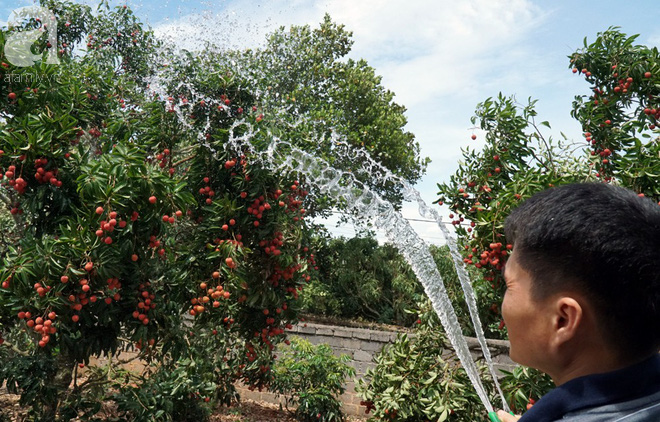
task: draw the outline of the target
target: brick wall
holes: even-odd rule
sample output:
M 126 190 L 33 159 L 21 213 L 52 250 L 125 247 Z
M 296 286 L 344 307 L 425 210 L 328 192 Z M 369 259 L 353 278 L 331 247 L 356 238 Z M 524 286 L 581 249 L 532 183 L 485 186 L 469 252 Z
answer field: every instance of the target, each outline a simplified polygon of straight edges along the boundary
M 352 359 L 349 363 L 356 371 L 355 379 L 349 380 L 346 385 L 346 392 L 342 395 L 343 409 L 346 414 L 358 416 L 364 415 L 365 408 L 360 405 L 360 398 L 356 395 L 354 390 L 356 379 L 363 378 L 369 368 L 376 366 L 372 361 L 373 356 L 381 350 L 384 345 L 395 341 L 398 333 L 403 331 L 386 331 L 313 323 L 297 324 L 289 331 L 289 335 L 296 335 L 314 344 L 328 344 L 333 350 L 335 355 L 348 354 Z M 511 370 L 515 365 L 508 357 L 509 345 L 507 341 L 493 340 L 488 340 L 489 348 L 493 357 L 495 368 Z M 251 391 L 239 385 L 237 387 L 242 398 L 265 401 L 275 403 L 283 403 L 283 401 L 276 399 L 274 394 L 266 392 Z M 466 338 L 475 359 L 481 356 L 480 348 L 476 339 L 472 338 Z M 409 337 L 414 337 L 414 334 L 409 333 Z

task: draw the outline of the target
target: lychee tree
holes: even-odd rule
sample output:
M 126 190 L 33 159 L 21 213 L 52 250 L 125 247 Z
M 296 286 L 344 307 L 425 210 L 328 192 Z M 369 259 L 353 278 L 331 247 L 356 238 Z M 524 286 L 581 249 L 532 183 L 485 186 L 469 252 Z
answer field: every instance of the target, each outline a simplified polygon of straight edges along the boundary
M 449 206 L 453 223 L 464 249 L 464 262 L 482 272 L 484 279 L 478 282 L 480 314 L 492 336 L 504 336 L 499 307 L 504 287 L 501 271 L 511 247 L 504 238 L 503 227 L 504 219 L 519 202 L 546 188 L 572 182 L 598 181 L 624 186 L 660 202 L 660 145 L 656 120 L 660 117 L 660 56 L 657 49 L 634 44 L 636 36 L 628 37 L 613 27 L 602 33 L 589 45 L 585 39 L 584 46 L 569 57 L 571 72 L 584 78 L 590 86 L 591 95 L 579 95 L 574 98 L 572 116 L 582 124 L 584 140 L 570 142 L 561 133 L 562 140 L 557 142 L 547 135 L 550 123 L 536 120 L 535 100 L 523 105 L 501 95 L 479 104 L 472 122 L 485 133 L 485 145 L 479 150 L 469 148 L 463 151 L 463 159 L 449 182 L 439 184 L 439 203 Z
M 317 130 L 289 126 L 290 121 L 270 119 L 261 105 L 254 79 L 226 66 L 229 61 L 217 54 L 174 54 L 165 49 L 125 6 L 111 9 L 103 2 L 96 11 L 70 2 L 43 1 L 58 17 L 58 46 L 48 46 L 45 37 L 37 47 L 58 49 L 60 64 L 16 67 L 0 53 L 0 196 L 4 209 L 0 272 L 0 353 L 5 364 L 0 369 L 0 378 L 40 420 L 69 419 L 81 413 L 93 418 L 103 399 L 114 399 L 121 414 L 134 420 L 185 420 L 209 413 L 202 403 L 220 401 L 228 404 L 236 395 L 233 385 L 239 379 L 255 389 L 268 385 L 275 344 L 285 340 L 285 330 L 298 320 L 298 293 L 310 279 L 315 257 L 306 245 L 308 209 L 324 199 L 309 193 L 299 175 L 275 173 L 253 153 L 266 147 L 273 133 L 295 129 L 286 138 L 309 145 Z M 132 349 L 149 364 L 148 376 L 134 376 L 112 370 L 87 372 L 88 380 L 78 383 L 79 371 L 93 357 Z M 412 172 L 422 171 L 417 160 L 400 154 L 399 166 Z M 254 138 L 251 148 L 228 142 L 242 134 Z M 23 28 L 41 28 L 40 21 L 26 20 Z M 12 31 L 0 30 L 0 46 Z M 336 59 L 332 43 L 324 54 Z M 400 141 L 410 146 L 412 138 L 405 134 Z M 317 150 L 328 158 L 333 152 Z M 160 86 L 150 86 L 156 76 Z
M 197 352 L 187 342 L 175 341 L 204 330 L 231 331 L 217 337 L 213 350 L 235 349 L 242 339 L 248 356 L 233 360 L 220 379 L 203 379 L 227 390 L 239 375 L 250 385 L 263 385 L 268 366 L 242 366 L 241 361 L 252 362 L 260 352 L 263 363 L 271 361 L 272 337 L 282 336 L 284 327 L 295 320 L 295 305 L 288 307 L 286 301 L 295 299 L 307 261 L 299 255 L 303 189 L 297 181 L 275 176 L 257 165 L 249 166 L 247 157 L 211 156 L 209 146 L 193 142 L 161 101 L 141 97 L 136 76 L 116 78 L 111 70 L 65 60 L 56 70 L 47 66 L 29 70 L 58 75 L 27 91 L 22 78 L 7 87 L 17 96 L 7 96 L 6 119 L 2 134 L 2 193 L 20 235 L 4 254 L 0 270 L 3 331 L 10 331 L 7 345 L 17 350 L 1 373 L 10 390 L 21 393 L 25 403 L 40 404 L 40 417 L 47 421 L 74 410 L 58 407 L 80 364 L 87 364 L 91 356 L 112 355 L 127 347 L 126 339 L 140 349 L 146 359 L 160 359 L 165 366 Z M 220 150 L 226 139 L 222 127 L 223 121 L 209 143 Z M 132 92 L 130 100 L 116 101 L 116 91 Z M 7 73 L 26 71 L 7 65 Z M 131 406 L 120 400 L 124 410 L 131 412 Z M 193 321 L 185 321 L 184 315 L 194 315 Z

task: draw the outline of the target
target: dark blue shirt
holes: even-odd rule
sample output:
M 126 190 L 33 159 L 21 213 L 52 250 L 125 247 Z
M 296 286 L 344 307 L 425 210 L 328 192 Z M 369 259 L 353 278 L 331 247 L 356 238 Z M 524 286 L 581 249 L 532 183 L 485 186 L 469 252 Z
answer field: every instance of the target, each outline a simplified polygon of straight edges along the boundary
M 519 421 L 524 422 L 547 422 L 558 421 L 591 422 L 621 421 L 628 422 L 660 422 L 660 355 L 655 355 L 646 360 L 626 368 L 607 373 L 588 375 L 571 380 L 556 388 L 541 398 Z

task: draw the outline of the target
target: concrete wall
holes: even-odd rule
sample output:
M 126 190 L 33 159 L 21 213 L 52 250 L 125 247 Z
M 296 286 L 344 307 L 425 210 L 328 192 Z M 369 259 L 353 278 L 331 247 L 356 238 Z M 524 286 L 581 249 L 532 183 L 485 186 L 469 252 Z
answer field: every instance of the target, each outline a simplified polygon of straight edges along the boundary
M 346 414 L 358 416 L 364 415 L 365 408 L 359 404 L 361 400 L 355 393 L 354 387 L 357 379 L 363 378 L 367 370 L 374 367 L 373 356 L 380 351 L 386 344 L 395 342 L 398 333 L 405 331 L 387 331 L 313 323 L 303 323 L 295 326 L 289 331 L 289 335 L 296 335 L 314 344 L 328 344 L 333 350 L 336 355 L 345 354 L 349 355 L 352 359 L 349 363 L 356 371 L 355 379 L 349 380 L 346 385 L 346 392 L 342 395 L 343 409 Z M 495 367 L 509 370 L 516 366 L 508 357 L 509 345 L 507 341 L 489 340 L 488 344 L 494 361 Z M 241 386 L 237 386 L 242 398 L 267 401 L 274 403 L 284 403 L 276 399 L 274 394 L 266 392 L 251 391 Z M 467 338 L 474 359 L 481 357 L 481 350 L 476 339 Z M 414 334 L 409 333 L 409 337 L 414 338 Z

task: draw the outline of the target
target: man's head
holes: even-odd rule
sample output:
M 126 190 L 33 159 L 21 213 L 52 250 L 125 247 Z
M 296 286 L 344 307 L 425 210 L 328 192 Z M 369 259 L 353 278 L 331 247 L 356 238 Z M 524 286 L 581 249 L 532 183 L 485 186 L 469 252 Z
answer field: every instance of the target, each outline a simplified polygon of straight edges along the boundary
M 531 305 L 543 303 L 549 298 L 575 299 L 580 312 L 587 308 L 592 312 L 591 316 L 580 314 L 578 320 L 589 316 L 610 349 L 622 359 L 633 359 L 647 356 L 660 348 L 660 206 L 647 198 L 640 197 L 630 190 L 600 183 L 566 185 L 537 193 L 514 210 L 505 222 L 505 234 L 508 242 L 515 244 L 511 262 L 511 271 L 507 270 L 507 277 L 528 275 Z M 555 312 L 559 315 L 573 305 L 569 302 L 552 302 L 547 312 Z M 510 316 L 515 305 L 510 297 L 523 297 L 521 292 L 511 291 L 508 305 L 506 296 L 503 311 L 506 320 L 505 305 Z M 507 321 L 511 337 L 514 328 Z M 529 317 L 536 317 L 531 310 Z

